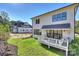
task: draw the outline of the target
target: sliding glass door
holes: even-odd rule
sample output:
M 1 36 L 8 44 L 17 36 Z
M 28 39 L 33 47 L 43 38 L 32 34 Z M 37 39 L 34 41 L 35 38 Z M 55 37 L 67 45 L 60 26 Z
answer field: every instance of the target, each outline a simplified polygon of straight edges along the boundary
M 58 39 L 62 39 L 63 35 L 62 37 L 62 30 L 46 30 L 46 34 L 48 38 Z

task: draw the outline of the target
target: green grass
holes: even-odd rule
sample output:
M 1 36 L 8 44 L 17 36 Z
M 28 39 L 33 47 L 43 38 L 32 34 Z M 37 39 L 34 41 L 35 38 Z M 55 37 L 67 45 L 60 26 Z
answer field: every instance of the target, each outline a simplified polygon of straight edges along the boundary
M 48 49 L 47 46 L 43 45 L 42 45 L 38 42 L 39 41 L 33 38 L 29 38 L 27 39 L 8 39 L 7 43 L 8 42 L 10 44 L 14 45 L 18 47 L 18 55 L 21 56 L 61 56 L 65 54 L 63 53 L 59 50 L 57 50 L 53 48 Z

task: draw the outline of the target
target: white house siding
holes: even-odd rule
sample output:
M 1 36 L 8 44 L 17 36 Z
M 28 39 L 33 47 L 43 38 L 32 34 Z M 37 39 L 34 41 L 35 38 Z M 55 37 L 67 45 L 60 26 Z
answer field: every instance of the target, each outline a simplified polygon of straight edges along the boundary
M 52 12 L 39 16 L 32 19 L 33 25 L 33 29 L 38 29 L 43 30 L 41 29 L 43 25 L 48 25 L 55 24 L 59 24 L 70 23 L 70 30 L 69 28 L 70 32 L 70 38 L 73 39 L 74 39 L 74 14 L 75 14 L 74 10 L 75 6 L 79 5 L 78 4 L 74 4 L 74 5 L 64 8 L 57 10 L 53 12 Z M 52 16 L 56 14 L 61 13 L 62 12 L 67 12 L 67 20 L 61 21 L 52 22 Z M 39 18 L 40 20 L 40 24 L 35 24 L 35 20 Z M 33 37 L 40 37 L 38 35 L 34 35 L 33 33 Z
M 32 28 L 30 28 L 18 27 L 18 32 L 21 33 L 32 33 Z
M 11 32 L 17 32 L 17 29 L 15 28 L 11 30 L 13 31 Z
M 17 32 L 17 27 L 15 25 L 12 29 L 12 32 Z

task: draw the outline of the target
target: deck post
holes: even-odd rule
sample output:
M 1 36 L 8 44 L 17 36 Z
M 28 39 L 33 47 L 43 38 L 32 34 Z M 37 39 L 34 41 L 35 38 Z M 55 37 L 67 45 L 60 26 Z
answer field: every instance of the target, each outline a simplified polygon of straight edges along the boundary
M 49 48 L 50 48 L 49 44 L 48 47 Z
M 68 56 L 68 47 L 69 43 L 67 39 L 67 45 L 66 52 L 66 56 Z
M 48 48 L 50 48 L 50 39 L 48 39 Z
M 68 49 L 66 49 L 66 56 L 68 56 Z

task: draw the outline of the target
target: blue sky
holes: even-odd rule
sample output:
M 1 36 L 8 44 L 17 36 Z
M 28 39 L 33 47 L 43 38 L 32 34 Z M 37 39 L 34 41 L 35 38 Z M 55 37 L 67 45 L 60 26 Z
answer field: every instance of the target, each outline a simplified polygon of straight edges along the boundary
M 15 3 L 11 3 L 3 4 L 0 3 L 0 11 L 4 11 L 8 12 L 9 16 L 11 20 L 18 20 L 28 22 L 31 24 L 32 24 L 32 20 L 29 18 L 31 18 L 38 15 L 51 11 L 65 6 L 70 5 L 70 3 L 56 3 L 58 4 L 54 3 L 24 3 L 26 4 L 22 3 L 24 4 L 18 3 L 20 4 Z M 77 13 L 76 19 L 79 19 L 79 16 L 78 18 L 79 14 L 79 10 Z

